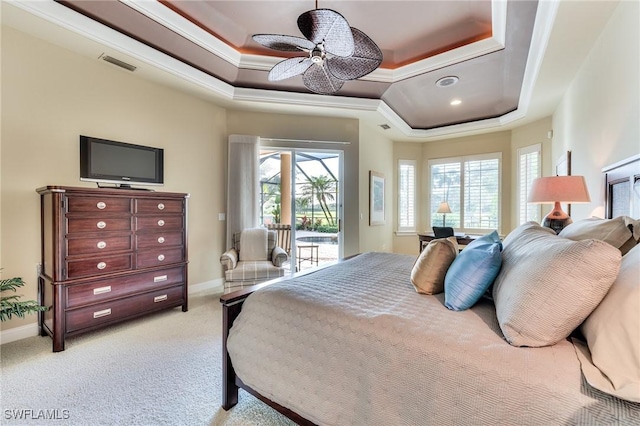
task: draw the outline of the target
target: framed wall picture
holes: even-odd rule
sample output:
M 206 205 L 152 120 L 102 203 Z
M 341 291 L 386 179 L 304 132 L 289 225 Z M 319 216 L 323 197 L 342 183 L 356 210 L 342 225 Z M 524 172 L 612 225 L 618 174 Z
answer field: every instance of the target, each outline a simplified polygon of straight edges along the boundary
M 371 170 L 369 174 L 370 180 L 370 207 L 369 222 L 370 226 L 379 225 L 385 225 L 385 201 L 384 197 L 385 191 L 385 179 L 383 174 L 372 171 Z

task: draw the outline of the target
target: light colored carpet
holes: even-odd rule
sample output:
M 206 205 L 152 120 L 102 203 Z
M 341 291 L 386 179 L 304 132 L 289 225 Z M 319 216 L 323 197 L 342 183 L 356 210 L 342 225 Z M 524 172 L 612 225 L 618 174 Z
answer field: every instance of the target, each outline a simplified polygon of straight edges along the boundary
M 65 424 L 71 425 L 293 425 L 290 421 L 242 390 L 238 405 L 228 412 L 221 409 L 221 309 L 218 294 L 204 292 L 190 296 L 189 311 L 184 314 L 179 308 L 151 315 L 102 330 L 68 339 L 65 352 L 51 353 L 52 343 L 50 337 L 33 337 L 1 346 L 1 425 Z M 41 417 L 56 415 L 64 420 L 52 420 Z M 21 414 L 26 417 L 21 420 L 14 417 Z

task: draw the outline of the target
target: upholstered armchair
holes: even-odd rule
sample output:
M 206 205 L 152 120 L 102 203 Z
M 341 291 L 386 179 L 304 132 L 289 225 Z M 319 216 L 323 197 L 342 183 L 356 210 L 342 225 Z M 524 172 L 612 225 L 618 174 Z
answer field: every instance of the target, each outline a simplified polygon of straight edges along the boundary
M 264 281 L 279 277 L 284 276 L 286 271 L 283 266 L 288 260 L 288 255 L 284 249 L 276 245 L 277 239 L 277 232 L 263 228 L 250 228 L 234 234 L 232 240 L 232 247 L 222 254 L 220 261 L 224 268 L 226 288 L 238 286 L 252 285 Z

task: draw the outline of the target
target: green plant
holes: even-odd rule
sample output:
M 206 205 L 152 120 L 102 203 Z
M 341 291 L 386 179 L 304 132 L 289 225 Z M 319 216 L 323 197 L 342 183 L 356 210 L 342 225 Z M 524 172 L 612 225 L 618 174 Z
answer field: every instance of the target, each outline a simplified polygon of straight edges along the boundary
M 35 300 L 22 301 L 18 299 L 23 296 L 21 295 L 4 296 L 3 294 L 0 298 L 0 321 L 6 321 L 12 318 L 13 315 L 21 318 L 25 318 L 25 315 L 47 310 L 47 308 L 39 305 Z M 7 291 L 11 291 L 16 292 L 18 287 L 23 287 L 25 283 L 22 278 L 18 277 L 0 280 L 0 293 Z

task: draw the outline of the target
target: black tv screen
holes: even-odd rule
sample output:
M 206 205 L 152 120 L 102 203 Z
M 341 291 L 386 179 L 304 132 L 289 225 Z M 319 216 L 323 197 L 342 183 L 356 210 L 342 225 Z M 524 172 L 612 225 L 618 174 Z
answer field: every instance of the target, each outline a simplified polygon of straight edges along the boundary
M 164 184 L 163 175 L 163 149 L 108 140 L 80 135 L 80 180 L 116 184 L 122 187 L 128 187 L 135 184 L 140 185 L 160 185 Z

